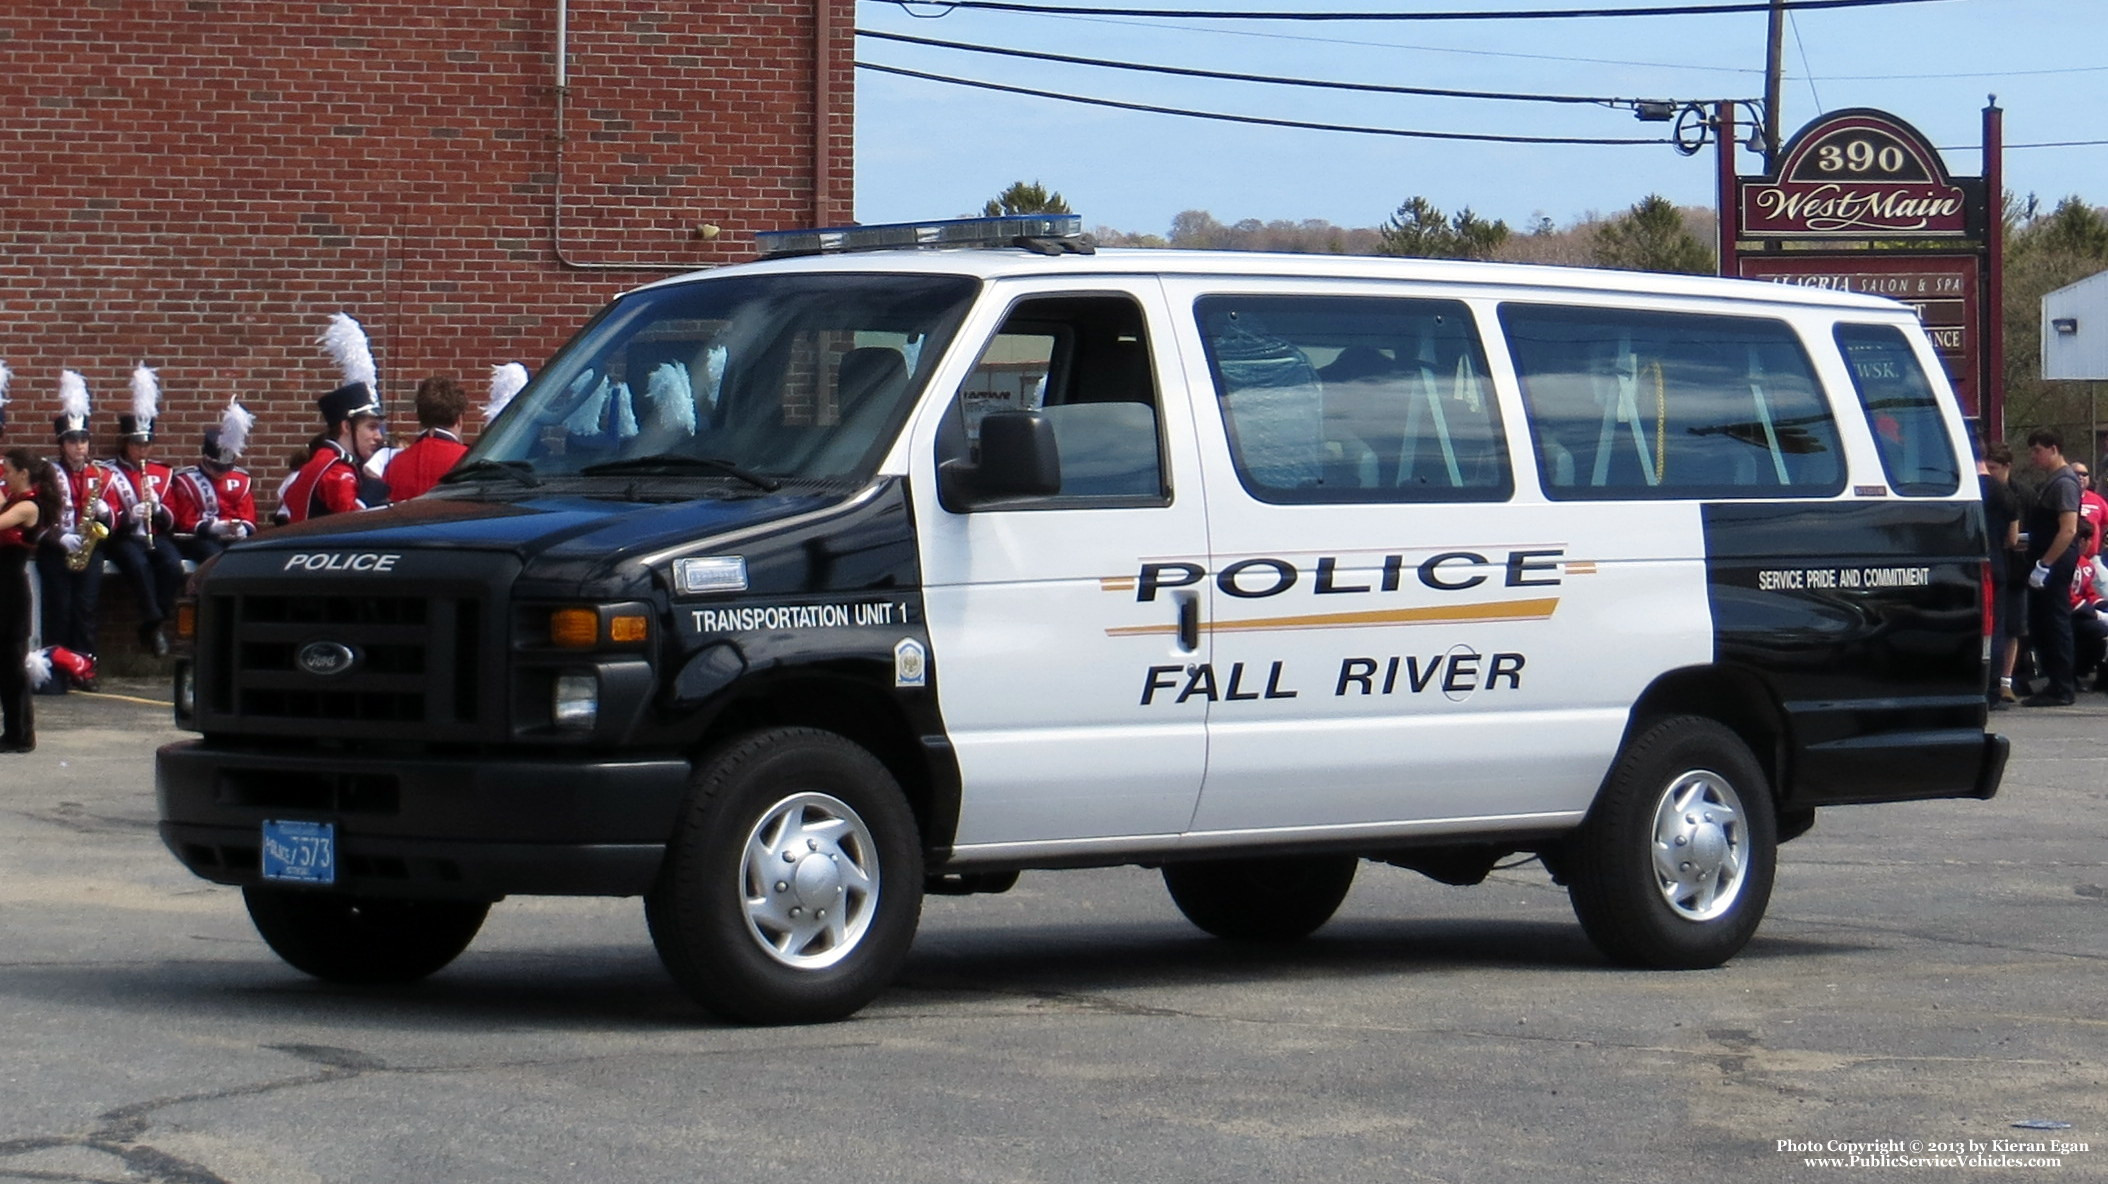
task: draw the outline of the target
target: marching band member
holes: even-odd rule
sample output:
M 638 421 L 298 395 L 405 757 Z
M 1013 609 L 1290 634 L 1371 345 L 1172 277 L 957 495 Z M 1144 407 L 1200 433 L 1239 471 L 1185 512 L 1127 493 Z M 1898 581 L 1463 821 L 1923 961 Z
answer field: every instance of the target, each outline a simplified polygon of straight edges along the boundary
M 362 496 L 362 465 L 379 445 L 382 437 L 381 409 L 370 388 L 361 381 L 335 389 L 317 401 L 329 432 L 283 492 L 281 510 L 290 523 L 298 523 L 313 517 L 372 508 Z M 376 504 L 386 504 L 383 496 Z
M 409 500 L 429 490 L 468 451 L 458 432 L 468 404 L 466 393 L 451 377 L 432 376 L 420 382 L 416 396 L 416 410 L 421 430 L 415 441 L 390 459 L 385 473 L 391 503 Z
M 327 429 L 314 443 L 308 460 L 280 491 L 281 503 L 273 518 L 294 524 L 316 515 L 382 507 L 388 502 L 386 482 L 369 471 L 370 462 L 386 441 L 377 372 L 365 331 L 356 318 L 338 311 L 318 341 L 337 364 L 343 384 L 317 401 Z
M 183 578 L 182 555 L 172 538 L 173 517 L 165 502 L 172 476 L 169 466 L 152 460 L 153 424 L 158 412 L 159 383 L 154 371 L 142 364 L 135 368 L 132 378 L 132 413 L 119 416 L 119 451 L 108 466 L 114 477 L 109 486 L 118 517 L 110 539 L 110 555 L 132 587 L 139 609 L 138 635 L 141 647 L 158 657 L 166 655 L 168 646 L 160 627 L 180 594 Z
M 59 449 L 57 490 L 62 501 L 54 524 L 44 531 L 35 558 L 40 584 L 43 641 L 91 658 L 96 654 L 97 614 L 103 565 L 96 546 L 108 533 L 113 516 L 107 490 L 113 476 L 105 466 L 89 459 L 90 396 L 83 375 L 68 369 L 61 376 L 60 414 L 53 420 Z M 44 693 L 65 693 L 68 680 L 53 679 Z M 92 679 L 83 688 L 92 690 Z
M 168 498 L 177 546 L 185 556 L 199 563 L 225 549 L 230 544 L 253 535 L 258 527 L 249 471 L 235 464 L 244 450 L 253 415 L 231 399 L 218 427 L 205 431 L 198 464 L 176 471 Z

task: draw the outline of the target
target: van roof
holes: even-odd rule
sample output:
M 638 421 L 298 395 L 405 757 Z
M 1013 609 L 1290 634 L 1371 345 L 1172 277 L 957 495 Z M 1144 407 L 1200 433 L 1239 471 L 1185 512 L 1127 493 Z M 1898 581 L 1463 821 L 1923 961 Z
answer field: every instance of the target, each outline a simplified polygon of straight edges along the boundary
M 683 283 L 713 276 L 819 272 L 945 274 L 987 279 L 1054 276 L 1169 275 L 1401 280 L 1428 283 L 1737 300 L 1895 312 L 1907 307 L 1887 298 L 1772 282 L 1706 276 L 1540 265 L 1370 256 L 1125 248 L 1102 248 L 1091 254 L 1044 255 L 1018 248 L 883 250 L 793 257 L 732 265 L 670 278 L 648 286 Z

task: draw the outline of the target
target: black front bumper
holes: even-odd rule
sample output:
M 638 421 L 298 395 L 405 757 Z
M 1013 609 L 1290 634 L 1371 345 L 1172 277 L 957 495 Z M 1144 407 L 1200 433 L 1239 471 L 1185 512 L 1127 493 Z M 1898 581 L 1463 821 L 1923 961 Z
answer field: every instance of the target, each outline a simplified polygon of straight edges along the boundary
M 265 819 L 334 823 L 339 872 L 332 890 L 364 895 L 493 900 L 509 894 L 638 895 L 653 884 L 686 794 L 691 767 L 682 759 L 630 760 L 574 758 L 390 757 L 218 747 L 196 740 L 166 745 L 157 753 L 156 786 L 162 840 L 183 864 L 202 878 L 235 886 L 261 883 L 260 844 Z

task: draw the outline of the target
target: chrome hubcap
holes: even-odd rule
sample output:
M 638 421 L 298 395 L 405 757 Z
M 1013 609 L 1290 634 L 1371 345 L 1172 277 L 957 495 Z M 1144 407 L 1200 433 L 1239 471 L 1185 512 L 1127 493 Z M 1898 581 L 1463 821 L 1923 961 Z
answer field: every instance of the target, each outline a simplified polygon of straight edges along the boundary
M 835 964 L 851 953 L 867 932 L 878 901 L 879 870 L 873 837 L 854 811 L 838 799 L 822 793 L 800 793 L 784 799 L 765 812 L 747 840 L 740 865 L 748 930 L 762 949 L 778 962 L 797 969 L 821 969 Z
M 1678 915 L 1691 921 L 1709 921 L 1728 913 L 1738 898 L 1747 877 L 1747 836 L 1743 805 L 1731 784 L 1716 772 L 1697 770 L 1680 775 L 1667 787 L 1658 802 L 1654 818 L 1652 856 L 1657 885 L 1666 903 Z

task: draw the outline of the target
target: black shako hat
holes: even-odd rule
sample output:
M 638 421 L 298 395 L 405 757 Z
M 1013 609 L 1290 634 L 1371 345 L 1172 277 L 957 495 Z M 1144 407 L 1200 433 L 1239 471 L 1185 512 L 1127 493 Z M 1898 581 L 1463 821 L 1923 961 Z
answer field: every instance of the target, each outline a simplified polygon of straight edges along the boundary
M 150 443 L 153 439 L 153 420 L 140 418 L 133 414 L 121 413 L 117 418 L 120 443 Z
M 334 430 L 347 421 L 362 416 L 381 418 L 382 409 L 372 389 L 365 382 L 354 382 L 338 388 L 318 399 L 318 406 L 325 423 Z
M 62 443 L 70 437 L 89 438 L 88 416 L 62 413 L 54 417 L 55 440 Z

